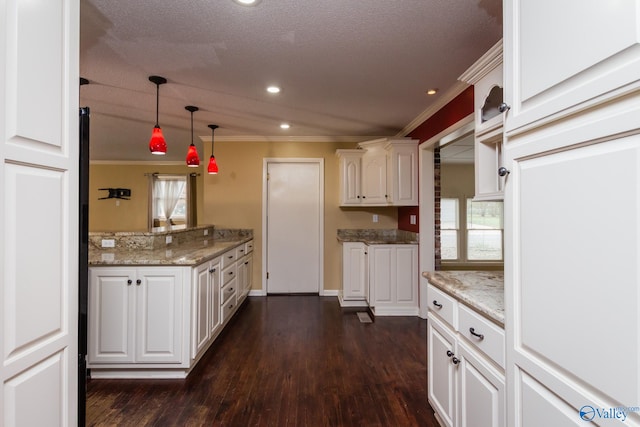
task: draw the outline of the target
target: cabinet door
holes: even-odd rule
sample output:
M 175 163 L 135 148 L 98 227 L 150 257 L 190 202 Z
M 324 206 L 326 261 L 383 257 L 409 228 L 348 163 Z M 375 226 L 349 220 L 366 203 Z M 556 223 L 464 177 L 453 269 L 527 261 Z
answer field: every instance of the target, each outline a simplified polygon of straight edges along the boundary
M 505 408 L 505 382 L 504 375 L 496 371 L 483 357 L 474 352 L 463 343 L 458 341 L 457 354 L 461 361 L 458 368 L 458 427 L 474 427 L 478 426 L 489 427 L 504 427 L 506 415 Z
M 638 5 L 635 1 L 564 0 L 560 2 L 552 0 L 516 0 L 504 2 L 505 35 L 504 39 L 505 95 L 511 109 L 507 114 L 505 130 L 509 132 L 536 121 L 545 122 L 562 116 L 566 116 L 604 102 L 611 97 L 622 95 L 636 86 L 640 70 L 638 35 L 639 22 Z
M 191 312 L 192 318 L 191 357 L 194 358 L 207 346 L 210 335 L 210 330 L 209 325 L 211 297 L 210 295 L 211 289 L 210 283 L 211 277 L 209 270 L 209 263 L 207 262 L 194 269 L 192 283 L 192 308 Z
M 362 172 L 362 153 L 357 153 L 353 154 L 341 154 L 340 161 L 340 201 L 341 205 L 359 205 L 362 201 L 361 176 Z
M 388 175 L 388 202 L 394 205 L 401 206 L 418 206 L 418 154 L 417 143 L 406 144 L 393 146 L 389 151 L 388 158 L 388 166 L 387 171 Z
M 392 287 L 392 283 L 396 281 L 392 269 L 394 262 L 394 249 L 392 245 L 376 245 L 369 247 L 369 286 L 371 294 L 371 306 L 376 307 L 393 304 L 395 297 Z
M 428 350 L 427 354 L 428 372 L 428 400 L 443 422 L 445 427 L 454 427 L 456 420 L 456 373 L 457 365 L 452 362 L 455 352 L 455 337 L 452 331 L 438 321 L 429 312 L 427 327 Z M 478 426 L 483 424 L 474 424 Z
M 378 153 L 377 151 L 373 153 L 366 153 L 363 158 L 362 187 L 362 198 L 363 203 L 368 205 L 375 204 L 387 205 L 387 194 L 386 187 L 387 183 L 386 172 L 386 155 L 382 152 Z
M 152 363 L 179 363 L 183 360 L 181 348 L 183 336 L 182 327 L 183 304 L 182 297 L 182 273 L 179 269 L 152 267 L 138 269 L 138 279 L 140 283 L 136 285 L 136 361 Z
M 396 291 L 393 299 L 396 304 L 400 306 L 404 305 L 418 307 L 418 253 L 416 245 L 396 245 L 394 248 L 394 260 L 393 264 L 394 278 L 391 287 Z
M 99 268 L 92 268 L 90 272 L 88 321 L 88 364 L 111 363 L 128 363 L 134 361 L 134 298 L 136 273 L 135 269 Z
M 246 297 L 251 290 L 252 286 L 253 262 L 253 256 L 248 254 L 243 261 L 245 267 L 244 276 L 244 287 L 243 293 Z
M 358 242 L 345 242 L 343 245 L 343 298 L 346 300 L 360 300 L 365 299 L 366 293 L 366 265 L 365 260 L 366 244 Z
M 221 290 L 221 263 L 219 257 L 210 262 L 209 268 L 210 280 L 209 282 L 210 286 L 209 294 L 211 299 L 210 303 L 209 320 L 208 324 L 209 326 L 209 333 L 210 337 L 215 337 L 222 325 L 221 308 L 221 298 L 220 294 Z

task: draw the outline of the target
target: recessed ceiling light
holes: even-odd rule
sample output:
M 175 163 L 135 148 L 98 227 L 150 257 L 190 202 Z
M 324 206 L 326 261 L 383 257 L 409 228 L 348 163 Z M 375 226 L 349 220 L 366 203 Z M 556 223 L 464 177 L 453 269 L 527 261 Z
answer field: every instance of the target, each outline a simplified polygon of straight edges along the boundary
M 258 0 L 233 0 L 237 3 L 244 6 L 251 6 L 255 5 L 260 1 Z
M 280 92 L 281 91 L 280 87 L 273 85 L 270 86 L 266 88 L 267 92 L 274 94 L 276 94 Z
M 289 129 L 290 127 L 291 126 L 287 123 L 282 123 L 281 125 L 280 123 L 280 128 L 283 129 Z
M 433 95 L 437 93 L 438 89 L 433 88 L 426 91 L 428 92 L 425 92 L 429 95 Z

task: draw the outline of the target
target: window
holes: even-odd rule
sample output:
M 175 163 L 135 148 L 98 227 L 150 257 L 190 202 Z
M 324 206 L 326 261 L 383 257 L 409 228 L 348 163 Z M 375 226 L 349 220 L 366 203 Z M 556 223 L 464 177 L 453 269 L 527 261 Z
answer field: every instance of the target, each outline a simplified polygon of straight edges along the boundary
M 481 262 L 501 262 L 503 258 L 503 202 L 478 202 L 466 198 L 464 206 L 460 206 L 460 200 L 456 198 L 442 198 L 440 203 L 441 209 L 440 215 L 441 221 L 441 257 L 443 261 L 466 263 Z
M 503 261 L 503 202 L 475 202 L 471 199 L 467 199 L 467 260 L 474 261 Z
M 441 260 L 457 260 L 459 257 L 458 253 L 459 229 L 459 206 L 458 199 L 448 198 L 442 198 L 440 203 L 441 207 Z
M 178 175 L 158 175 L 153 175 L 151 205 L 151 213 L 153 221 L 153 226 L 160 226 L 160 220 L 166 224 L 186 223 L 188 206 L 187 199 L 187 177 Z

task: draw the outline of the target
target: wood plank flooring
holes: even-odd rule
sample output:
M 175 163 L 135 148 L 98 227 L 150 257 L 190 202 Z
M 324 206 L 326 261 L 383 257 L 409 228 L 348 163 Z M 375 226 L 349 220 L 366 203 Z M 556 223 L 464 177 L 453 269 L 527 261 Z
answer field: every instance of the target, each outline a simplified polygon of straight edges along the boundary
M 361 323 L 354 311 L 341 310 L 336 297 L 298 296 L 271 296 L 267 297 L 250 297 L 186 380 L 89 380 L 87 397 L 87 426 L 392 426 L 438 426 L 427 400 L 426 385 L 426 321 L 415 317 L 377 317 L 374 323 Z

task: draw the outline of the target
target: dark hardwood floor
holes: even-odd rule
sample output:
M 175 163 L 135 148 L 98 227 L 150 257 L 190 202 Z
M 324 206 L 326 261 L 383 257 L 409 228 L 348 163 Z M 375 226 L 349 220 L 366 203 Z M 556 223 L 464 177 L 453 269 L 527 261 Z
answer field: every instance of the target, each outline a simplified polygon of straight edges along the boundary
M 426 385 L 426 321 L 415 317 L 377 317 L 374 323 L 360 323 L 355 312 L 341 310 L 336 297 L 298 296 L 270 296 L 265 298 L 250 297 L 186 380 L 91 380 L 88 385 L 87 402 L 87 425 L 94 426 L 397 426 L 438 426 L 427 400 Z

